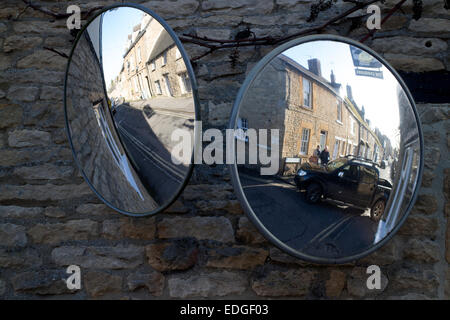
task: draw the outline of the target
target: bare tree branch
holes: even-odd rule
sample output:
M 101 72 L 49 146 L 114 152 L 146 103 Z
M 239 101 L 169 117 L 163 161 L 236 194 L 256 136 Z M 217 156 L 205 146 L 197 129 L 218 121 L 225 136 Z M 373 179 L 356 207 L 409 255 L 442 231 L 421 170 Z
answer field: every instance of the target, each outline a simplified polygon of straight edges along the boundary
M 43 49 L 50 51 L 57 54 L 58 55 L 64 58 L 68 59 L 69 57 L 68 55 L 63 52 L 57 51 L 56 49 L 47 47 L 43 47 Z
M 32 3 L 31 1 L 27 0 L 22 0 L 27 6 L 35 10 L 43 13 L 47 15 L 51 16 L 56 19 L 66 19 L 72 15 L 65 12 L 64 13 L 60 13 L 52 11 L 40 5 Z M 83 17 L 87 17 L 95 11 L 102 9 L 105 6 L 96 6 L 94 7 L 93 7 L 87 11 L 83 12 L 81 12 L 81 16 Z
M 329 20 L 321 25 L 298 32 L 285 37 L 276 38 L 268 37 L 256 38 L 258 37 L 236 40 L 215 39 L 204 37 L 200 37 L 188 34 L 184 34 L 180 39 L 182 42 L 191 43 L 208 48 L 209 50 L 203 54 L 192 59 L 192 61 L 196 61 L 220 49 L 262 45 L 262 46 L 279 44 L 300 36 L 321 32 L 329 26 L 337 22 L 355 12 L 369 5 L 379 1 L 380 0 L 371 0 L 367 2 L 354 1 L 355 5 L 348 10 Z

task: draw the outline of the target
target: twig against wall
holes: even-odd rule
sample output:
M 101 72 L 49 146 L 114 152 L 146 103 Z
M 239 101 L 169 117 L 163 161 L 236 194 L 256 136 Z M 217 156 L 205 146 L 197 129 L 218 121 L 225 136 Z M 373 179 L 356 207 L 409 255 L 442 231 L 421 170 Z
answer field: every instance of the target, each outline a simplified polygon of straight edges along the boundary
M 69 57 L 68 55 L 63 52 L 61 52 L 53 48 L 47 47 L 43 47 L 43 49 L 50 51 L 64 58 L 68 59 Z
M 203 47 L 209 50 L 192 59 L 193 63 L 219 50 L 230 48 L 235 48 L 237 51 L 239 47 L 258 46 L 270 46 L 277 45 L 298 37 L 321 32 L 331 25 L 335 24 L 348 17 L 353 13 L 377 2 L 384 2 L 384 0 L 371 0 L 367 1 L 353 0 L 344 0 L 342 1 L 354 4 L 351 8 L 321 24 L 284 37 L 255 37 L 254 33 L 249 29 L 237 34 L 245 36 L 236 36 L 234 40 L 224 39 L 217 39 L 205 37 L 199 37 L 193 34 L 183 34 L 179 39 L 185 43 L 189 43 Z M 22 0 L 27 6 L 20 12 L 16 18 L 20 17 L 26 9 L 31 8 L 58 19 L 67 19 L 71 14 L 54 12 L 40 5 L 38 5 L 28 0 Z M 320 12 L 328 10 L 337 0 L 322 0 L 311 7 L 311 14 L 307 21 L 312 22 L 320 15 Z M 401 9 L 403 5 L 407 0 L 400 0 L 386 15 L 380 23 L 383 24 L 396 12 Z M 415 5 L 414 18 L 420 18 L 421 0 L 413 0 Z M 96 6 L 82 13 L 82 17 L 87 17 L 94 12 L 103 8 L 103 6 Z M 378 31 L 374 29 L 369 31 L 359 42 L 363 42 L 370 38 Z M 45 48 L 56 53 L 54 49 Z M 64 54 L 57 53 L 62 56 Z
M 40 5 L 36 4 L 31 1 L 27 0 L 21 0 L 26 4 L 25 11 L 27 8 L 31 8 L 37 11 L 41 12 L 54 18 L 58 20 L 62 19 L 66 19 L 70 17 L 72 14 L 66 13 L 67 12 L 61 13 L 55 12 L 48 9 Z M 103 8 L 105 7 L 103 6 L 95 6 L 84 12 L 82 11 L 80 16 L 85 18 L 92 14 L 94 12 Z
M 319 33 L 331 25 L 347 17 L 353 13 L 379 1 L 380 0 L 371 0 L 367 2 L 348 0 L 344 2 L 354 3 L 353 7 L 320 25 L 306 29 L 296 33 L 283 37 L 276 38 L 270 37 L 256 37 L 244 39 L 227 40 L 223 39 L 217 39 L 205 37 L 200 37 L 190 34 L 184 34 L 180 39 L 182 42 L 195 44 L 209 49 L 209 50 L 191 60 L 194 62 L 218 50 L 229 48 L 233 48 L 251 46 L 268 46 L 280 44 L 294 38 L 311 34 Z M 403 4 L 407 0 L 401 0 L 388 14 L 384 19 L 382 23 L 386 22 Z M 328 5 L 327 5 L 310 17 L 311 21 L 315 19 L 321 10 L 322 11 L 328 9 Z M 362 42 L 374 34 L 374 32 L 370 32 Z

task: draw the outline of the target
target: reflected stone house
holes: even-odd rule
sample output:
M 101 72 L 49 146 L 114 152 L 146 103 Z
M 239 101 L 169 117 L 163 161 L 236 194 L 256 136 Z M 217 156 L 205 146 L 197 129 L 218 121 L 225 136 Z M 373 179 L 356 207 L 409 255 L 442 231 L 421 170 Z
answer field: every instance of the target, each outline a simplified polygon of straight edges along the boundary
M 279 129 L 280 174 L 292 173 L 298 168 L 299 164 L 307 162 L 318 145 L 322 151 L 327 145 L 332 160 L 345 155 L 358 155 L 378 161 L 383 152 L 381 143 L 353 101 L 353 97 L 342 99 L 339 94 L 340 84 L 337 83 L 333 71 L 328 82 L 322 75 L 319 59 L 309 59 L 307 69 L 285 55 L 281 55 L 270 62 L 252 85 L 252 89 L 247 92 L 245 103 L 241 108 L 240 116 L 238 120 L 238 127 L 258 129 Z M 259 146 L 270 149 L 270 145 L 278 142 L 267 139 L 271 142 L 259 141 Z
M 140 24 L 134 27 L 133 32 L 128 38 L 127 48 L 124 57 L 123 66 L 121 71 L 114 81 L 110 90 L 110 95 L 115 98 L 121 97 L 128 101 L 145 100 L 157 97 L 177 97 L 190 96 L 192 92 L 191 86 L 184 61 L 172 38 L 158 21 L 152 18 L 148 15 L 145 15 Z

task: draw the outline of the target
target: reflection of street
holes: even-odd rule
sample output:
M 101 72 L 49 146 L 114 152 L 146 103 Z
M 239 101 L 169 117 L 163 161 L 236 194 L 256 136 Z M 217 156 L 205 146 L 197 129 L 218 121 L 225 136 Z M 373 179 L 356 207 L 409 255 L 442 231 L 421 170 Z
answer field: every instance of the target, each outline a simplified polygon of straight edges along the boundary
M 295 185 L 285 181 L 271 177 L 256 177 L 240 174 L 241 180 L 245 194 L 255 213 L 265 227 L 277 238 L 289 246 L 304 253 L 318 257 L 331 258 L 337 258 L 360 253 L 372 245 L 378 224 L 370 219 L 368 210 L 364 211 L 353 208 L 341 206 L 323 201 L 317 204 L 308 204 L 304 199 L 303 194 L 298 191 Z
M 392 185 L 392 180 L 393 180 L 391 175 L 392 167 L 392 163 L 389 163 L 387 160 L 386 162 L 386 168 L 384 169 L 378 168 L 380 177 L 381 179 L 385 179 L 391 183 Z
M 173 192 L 179 188 L 185 177 L 187 172 L 187 168 L 184 164 L 176 165 L 172 162 L 171 154 L 171 150 L 174 144 L 170 138 L 174 130 L 192 126 L 191 121 L 187 119 L 187 113 L 176 108 L 172 108 L 173 103 L 166 103 L 165 108 L 160 108 L 154 111 L 150 116 L 146 116 L 143 109 L 143 105 L 149 105 L 142 102 L 139 103 L 123 104 L 117 107 L 114 117 L 119 134 L 136 171 L 141 178 L 142 182 L 146 185 L 150 193 L 160 205 L 168 201 L 167 195 L 173 195 Z

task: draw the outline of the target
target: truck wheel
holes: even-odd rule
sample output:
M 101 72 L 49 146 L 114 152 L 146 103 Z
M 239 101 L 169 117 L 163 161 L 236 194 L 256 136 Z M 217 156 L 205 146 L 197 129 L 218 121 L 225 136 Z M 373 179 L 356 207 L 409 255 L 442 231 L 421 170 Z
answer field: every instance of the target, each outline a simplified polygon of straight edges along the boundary
M 383 215 L 385 208 L 386 201 L 383 199 L 378 199 L 373 205 L 371 209 L 371 219 L 375 221 L 379 221 Z
M 305 197 L 306 195 L 306 201 L 310 203 L 316 203 L 321 199 L 322 193 L 322 189 L 320 185 L 316 183 L 312 183 L 307 187 Z

